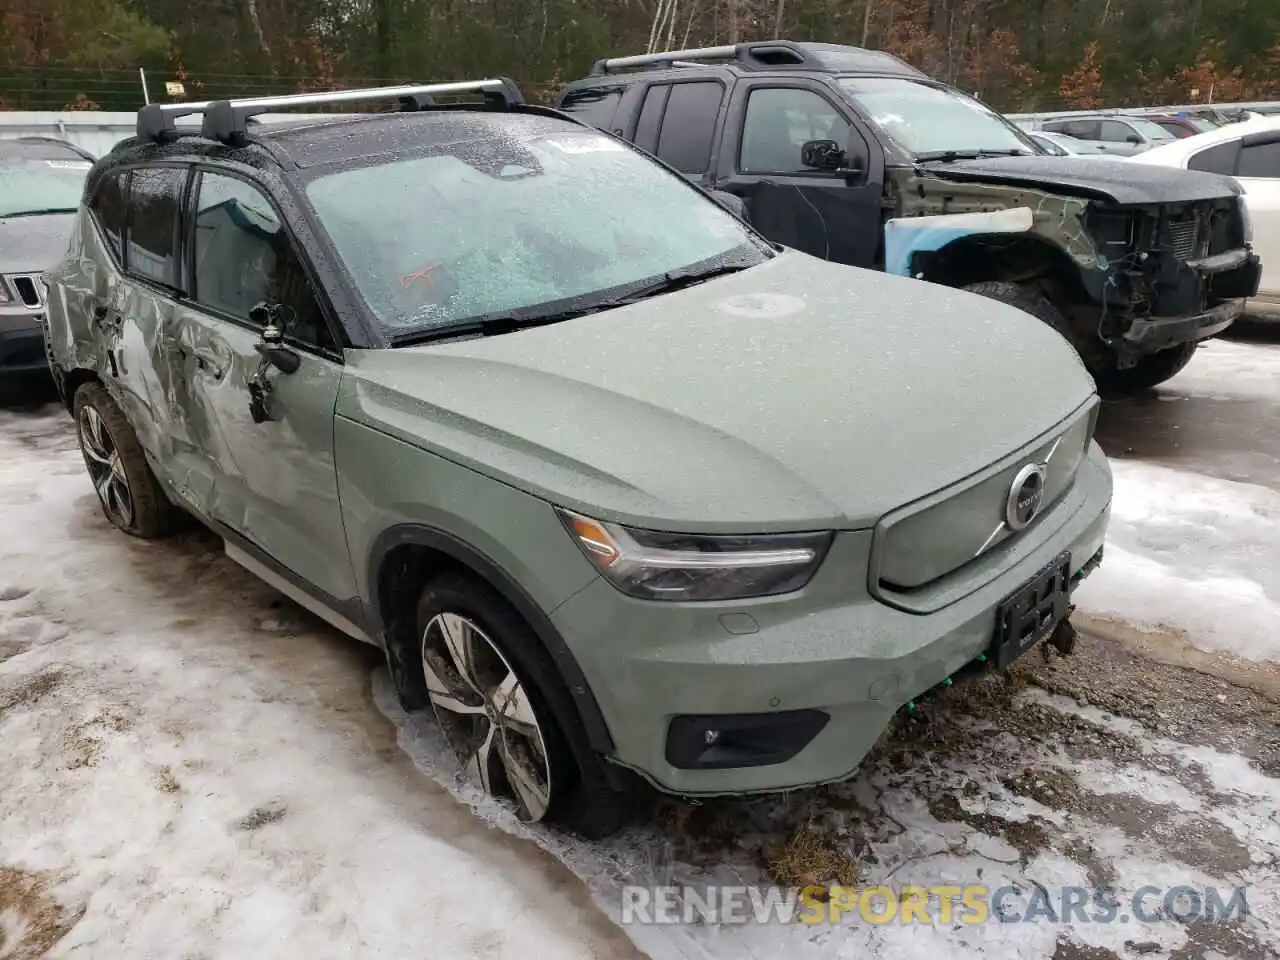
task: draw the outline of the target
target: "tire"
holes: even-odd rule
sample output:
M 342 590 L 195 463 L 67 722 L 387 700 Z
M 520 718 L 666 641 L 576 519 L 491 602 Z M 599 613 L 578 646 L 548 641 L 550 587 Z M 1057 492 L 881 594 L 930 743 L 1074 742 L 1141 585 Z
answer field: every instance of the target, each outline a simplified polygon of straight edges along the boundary
M 1055 330 L 1070 343 L 1072 342 L 1069 326 L 1063 314 L 1039 289 L 1033 286 L 1006 281 L 983 281 L 963 287 L 967 291 L 999 301 L 1018 308 L 1040 320 Z
M 134 430 L 118 406 L 100 383 L 90 382 L 80 386 L 74 395 L 73 410 L 81 452 L 104 514 L 111 524 L 129 535 L 145 539 L 155 539 L 166 535 L 178 527 L 180 514 L 167 497 L 150 467 Z
M 466 573 L 445 572 L 424 586 L 417 605 L 416 620 L 419 661 L 433 711 L 447 741 L 472 779 L 489 795 L 512 801 L 518 817 L 523 821 L 552 823 L 588 839 L 600 839 L 621 830 L 632 814 L 637 796 L 614 790 L 606 780 L 602 759 L 590 748 L 565 684 L 536 635 L 519 614 L 491 586 Z M 462 662 L 470 663 L 470 679 L 459 668 Z M 522 782 L 543 790 L 520 789 Z M 464 706 L 470 713 L 450 708 Z M 513 778 L 510 770 L 524 773 Z
M 1144 392 L 1170 379 L 1186 367 L 1194 355 L 1199 345 L 1197 340 L 1153 353 L 1140 359 L 1135 366 L 1128 368 L 1108 367 L 1094 373 L 1100 393 L 1104 396 L 1122 397 Z

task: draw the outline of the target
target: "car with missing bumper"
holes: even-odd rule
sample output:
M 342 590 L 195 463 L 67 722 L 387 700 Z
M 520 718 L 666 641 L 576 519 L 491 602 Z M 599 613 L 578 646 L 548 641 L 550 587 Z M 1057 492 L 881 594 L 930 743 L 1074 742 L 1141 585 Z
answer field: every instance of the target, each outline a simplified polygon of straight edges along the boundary
M 42 326 L 44 305 L 43 272 L 64 257 L 91 157 L 69 143 L 42 137 L 0 140 L 0 376 L 2 384 L 17 376 L 48 371 Z
M 607 58 L 559 93 L 560 108 L 635 143 L 707 189 L 735 194 L 745 202 L 750 221 L 772 240 L 823 258 L 965 289 L 1013 304 L 1058 330 L 1078 351 L 1105 394 L 1122 395 L 1145 390 L 1172 377 L 1191 360 L 1198 343 L 1228 328 L 1257 289 L 1259 271 L 1237 183 L 1215 174 L 1131 167 L 1127 160 L 1048 156 L 1014 124 L 987 106 L 883 52 L 832 44 L 762 41 L 726 46 Z M 940 315 L 935 336 L 943 341 L 951 333 Z
M 281 100 L 144 107 L 136 136 L 93 167 L 67 260 L 50 272 L 49 352 L 106 517 L 124 532 L 150 538 L 172 530 L 181 509 L 221 535 L 229 556 L 335 626 L 384 650 L 393 684 L 406 710 L 432 710 L 466 770 L 526 820 L 548 820 L 593 837 L 618 828 L 647 783 L 676 795 L 703 796 L 782 790 L 850 777 L 901 705 L 966 668 L 1000 669 L 1037 644 L 1068 638 L 1071 589 L 1100 559 L 1111 500 L 1111 471 L 1093 436 L 1099 403 L 1092 379 L 1062 338 L 1010 307 L 973 294 L 849 267 L 773 245 L 694 186 L 624 142 L 552 110 L 525 104 L 508 80 L 295 97 L 287 106 L 398 97 L 401 111 L 252 132 L 247 120 Z M 180 128 L 182 111 L 203 115 L 198 133 Z

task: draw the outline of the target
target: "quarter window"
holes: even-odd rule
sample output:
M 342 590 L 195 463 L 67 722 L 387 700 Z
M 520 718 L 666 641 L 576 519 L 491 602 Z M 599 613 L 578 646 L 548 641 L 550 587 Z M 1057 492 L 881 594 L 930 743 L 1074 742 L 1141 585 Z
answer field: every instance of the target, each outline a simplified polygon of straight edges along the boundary
M 576 116 L 587 123 L 600 128 L 607 128 L 612 124 L 617 107 L 625 88 L 621 86 L 583 87 L 569 92 L 563 97 L 560 107 L 562 111 Z
M 1240 152 L 1240 142 L 1237 138 L 1223 143 L 1201 150 L 1190 158 L 1188 162 L 1188 169 L 1227 175 L 1234 175 L 1236 171 L 1237 158 Z
M 128 177 L 128 170 L 104 176 L 97 188 L 90 206 L 94 216 L 106 238 L 111 252 L 118 261 L 122 258 L 122 237 L 124 229 L 126 213 L 126 196 Z
M 239 178 L 206 172 L 200 177 L 194 243 L 194 296 L 203 307 L 246 321 L 253 307 L 260 304 L 285 305 L 286 334 L 298 341 L 329 350 L 335 345 L 306 273 L 274 208 L 260 189 Z
M 803 144 L 813 140 L 834 140 L 844 149 L 849 142 L 850 125 L 827 100 L 812 91 L 795 88 L 764 88 L 751 91 L 748 99 L 743 126 L 739 162 L 740 170 L 750 173 L 793 173 L 810 172 L 801 161 Z
M 186 168 L 170 167 L 134 169 L 131 176 L 126 219 L 126 243 L 125 266 L 129 273 L 173 288 L 179 287 L 178 221 L 181 195 L 186 176 Z

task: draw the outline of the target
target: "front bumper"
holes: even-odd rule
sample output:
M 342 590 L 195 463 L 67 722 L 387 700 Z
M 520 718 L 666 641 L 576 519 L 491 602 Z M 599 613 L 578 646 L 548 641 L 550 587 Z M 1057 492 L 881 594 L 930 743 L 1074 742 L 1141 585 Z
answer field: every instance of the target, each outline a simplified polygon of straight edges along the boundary
M 0 308 L 0 373 L 22 373 L 48 370 L 48 361 L 45 349 L 42 316 L 24 309 L 15 310 Z
M 981 588 L 932 613 L 919 614 L 888 607 L 867 592 L 871 531 L 841 532 L 814 580 L 798 594 L 730 604 L 660 604 L 630 600 L 599 579 L 553 611 L 552 620 L 573 651 L 599 703 L 615 744 L 614 761 L 638 772 L 662 790 L 684 795 L 717 795 L 775 791 L 844 779 L 852 775 L 899 708 L 986 653 L 994 635 L 996 607 L 1063 550 L 1071 550 L 1071 574 L 1078 574 L 1101 549 L 1109 517 L 1112 485 L 1109 466 L 1095 443 L 1072 488 L 1043 519 L 1036 542 L 1011 554 L 1010 562 Z M 728 745 L 714 765 L 689 769 L 697 738 L 707 733 L 696 718 L 731 716 L 750 727 L 745 735 L 721 724 Z M 753 750 L 770 761 L 745 765 L 740 760 Z

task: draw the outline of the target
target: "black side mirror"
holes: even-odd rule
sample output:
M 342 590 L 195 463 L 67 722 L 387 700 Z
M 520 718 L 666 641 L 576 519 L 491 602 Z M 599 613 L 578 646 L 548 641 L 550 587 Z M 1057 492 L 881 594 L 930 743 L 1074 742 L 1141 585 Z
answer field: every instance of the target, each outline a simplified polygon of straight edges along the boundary
M 264 326 L 259 342 L 255 344 L 255 348 L 264 361 L 285 374 L 291 374 L 297 371 L 301 363 L 301 358 L 296 352 L 283 343 L 283 333 L 280 328 L 272 324 Z
M 801 161 L 803 166 L 813 169 L 836 171 L 845 167 L 845 151 L 836 140 L 813 140 L 804 143 L 801 148 Z
M 716 203 L 736 217 L 746 222 L 750 222 L 745 201 L 740 197 L 726 191 L 712 190 L 708 193 Z
M 1135 134 L 1131 134 L 1126 137 L 1126 142 L 1132 145 L 1140 145 L 1144 142 L 1141 137 Z

